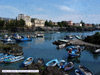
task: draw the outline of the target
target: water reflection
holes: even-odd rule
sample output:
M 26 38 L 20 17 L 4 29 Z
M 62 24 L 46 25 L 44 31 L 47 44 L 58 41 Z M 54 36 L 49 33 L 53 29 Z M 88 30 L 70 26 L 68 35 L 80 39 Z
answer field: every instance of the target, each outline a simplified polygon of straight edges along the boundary
M 44 37 L 40 37 L 42 38 L 36 38 L 34 42 L 36 44 L 40 44 L 44 42 L 44 40 L 45 42 Z

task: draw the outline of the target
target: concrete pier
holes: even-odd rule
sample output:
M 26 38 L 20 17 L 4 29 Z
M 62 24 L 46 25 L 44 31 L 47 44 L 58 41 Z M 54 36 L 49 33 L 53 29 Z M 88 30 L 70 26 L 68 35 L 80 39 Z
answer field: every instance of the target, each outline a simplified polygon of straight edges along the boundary
M 74 40 L 70 40 L 69 43 L 75 45 L 80 45 L 93 47 L 100 48 L 100 45 L 93 44 L 86 42 L 85 42 L 81 40 L 76 39 Z

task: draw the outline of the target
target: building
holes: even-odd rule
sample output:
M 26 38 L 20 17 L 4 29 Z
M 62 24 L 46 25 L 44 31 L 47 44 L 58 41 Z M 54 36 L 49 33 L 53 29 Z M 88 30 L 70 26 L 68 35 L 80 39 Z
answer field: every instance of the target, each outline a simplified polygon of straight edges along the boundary
M 73 22 L 71 21 L 66 21 L 69 26 L 73 26 Z
M 91 24 L 85 24 L 85 27 L 93 27 L 93 25 Z
M 33 19 L 35 20 L 31 23 L 35 26 L 33 27 L 44 27 L 45 25 L 45 20 L 41 20 L 36 18 Z
M 82 27 L 82 24 L 80 23 L 74 23 L 73 25 L 78 27 Z
M 31 27 L 32 26 L 31 17 L 23 14 L 19 14 L 17 18 L 18 20 L 23 19 L 25 21 L 25 25 L 29 27 Z

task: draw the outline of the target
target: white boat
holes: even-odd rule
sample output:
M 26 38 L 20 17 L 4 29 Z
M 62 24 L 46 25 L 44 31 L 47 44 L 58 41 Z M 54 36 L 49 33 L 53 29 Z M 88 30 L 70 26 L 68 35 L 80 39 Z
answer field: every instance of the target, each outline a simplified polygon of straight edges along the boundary
M 66 43 L 60 45 L 59 44 L 57 48 L 60 49 L 66 47 Z
M 54 59 L 46 63 L 46 66 L 55 66 L 60 62 L 56 59 Z
M 32 64 L 33 60 L 33 58 L 31 57 L 29 57 L 23 62 L 24 66 L 28 66 L 28 65 Z
M 98 49 L 93 52 L 95 54 L 99 54 L 100 53 L 100 49 Z

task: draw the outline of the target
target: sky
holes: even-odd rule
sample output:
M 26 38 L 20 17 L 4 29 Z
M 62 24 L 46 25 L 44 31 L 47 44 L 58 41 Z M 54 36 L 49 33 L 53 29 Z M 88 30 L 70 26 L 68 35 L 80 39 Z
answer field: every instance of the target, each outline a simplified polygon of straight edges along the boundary
M 70 20 L 76 23 L 81 21 L 82 20 L 86 23 L 93 23 L 97 24 L 100 23 L 100 0 L 0 0 L 0 17 L 11 18 L 15 18 L 19 15 L 17 14 L 24 14 L 32 17 L 33 18 L 37 18 L 47 20 L 51 20 L 56 22 L 61 21 L 68 21 Z

